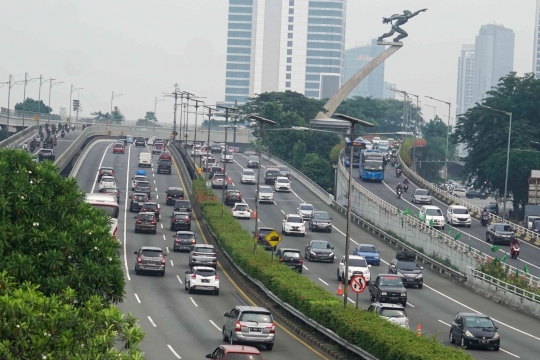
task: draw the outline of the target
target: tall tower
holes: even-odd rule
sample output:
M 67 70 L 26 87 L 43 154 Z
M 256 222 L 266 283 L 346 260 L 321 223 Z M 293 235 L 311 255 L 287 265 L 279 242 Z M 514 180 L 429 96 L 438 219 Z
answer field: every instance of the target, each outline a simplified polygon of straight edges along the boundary
M 536 74 L 536 78 L 540 80 L 540 0 L 537 0 L 536 3 L 535 22 L 534 26 L 535 32 L 534 38 L 533 57 L 533 67 L 532 72 Z
M 462 46 L 461 55 L 458 60 L 458 73 L 457 86 L 456 115 L 465 113 L 470 108 L 474 105 L 473 93 L 474 81 L 475 55 L 474 57 L 475 45 L 473 44 L 464 44 Z

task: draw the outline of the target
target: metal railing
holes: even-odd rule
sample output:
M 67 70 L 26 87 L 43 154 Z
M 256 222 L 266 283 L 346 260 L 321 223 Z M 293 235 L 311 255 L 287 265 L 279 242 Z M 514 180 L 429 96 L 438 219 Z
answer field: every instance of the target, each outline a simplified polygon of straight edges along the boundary
M 484 273 L 476 269 L 472 269 L 471 273 L 473 277 L 482 281 L 483 282 L 488 283 L 494 286 L 498 289 L 501 289 L 505 291 L 521 297 L 525 298 L 530 301 L 540 304 L 540 295 L 523 289 L 514 285 L 509 284 L 498 279 L 490 275 Z
M 0 147 L 12 147 L 18 144 L 20 142 L 19 141 L 23 140 L 28 136 L 34 132 L 38 133 L 37 132 L 39 129 L 39 125 L 34 125 L 27 128 L 12 135 L 0 142 Z

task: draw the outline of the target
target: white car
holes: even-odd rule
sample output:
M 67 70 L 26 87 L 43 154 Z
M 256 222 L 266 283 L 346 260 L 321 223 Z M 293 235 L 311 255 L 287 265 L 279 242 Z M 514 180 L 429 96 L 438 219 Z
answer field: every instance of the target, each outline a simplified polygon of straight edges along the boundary
M 259 189 L 258 200 L 260 202 L 268 202 L 273 203 L 274 201 L 274 193 L 271 187 L 267 185 L 260 185 Z
M 453 226 L 460 225 L 464 225 L 470 227 L 471 225 L 471 217 L 469 212 L 467 208 L 463 206 L 457 205 L 450 205 L 447 209 L 446 222 Z
M 131 190 L 134 190 L 136 186 L 138 181 L 148 181 L 148 180 L 147 176 L 141 175 L 136 175 L 136 176 L 132 178 L 132 186 Z
M 185 285 L 185 290 L 188 290 L 190 294 L 195 290 L 210 291 L 214 293 L 215 295 L 219 295 L 219 277 L 216 271 L 213 267 L 199 266 L 194 266 L 192 269 L 185 272 L 186 274 L 184 283 Z
M 313 205 L 311 204 L 304 203 L 300 203 L 297 209 L 297 214 L 307 221 L 311 217 L 312 213 L 315 209 Z
M 370 281 L 370 269 L 371 265 L 368 265 L 364 257 L 356 255 L 349 255 L 348 280 L 350 283 L 351 278 L 356 275 L 362 275 L 366 281 Z M 345 278 L 344 274 L 345 272 L 346 258 L 347 257 L 343 256 L 339 264 L 337 273 L 338 281 L 345 282 Z
M 220 159 L 222 163 L 228 162 L 232 163 L 233 161 L 233 152 L 229 150 L 225 151 L 227 152 L 222 152 L 221 157 Z
M 192 150 L 191 152 L 191 156 L 201 156 L 202 154 L 202 149 L 200 145 L 199 146 L 195 146 Z
M 147 145 L 154 145 L 155 139 L 155 137 L 150 138 L 147 142 Z
M 239 219 L 241 218 L 246 219 L 250 219 L 252 214 L 250 209 L 249 208 L 248 204 L 244 203 L 235 203 L 235 204 L 232 210 L 233 217 Z
M 294 214 L 287 214 L 284 219 L 282 225 L 282 233 L 286 235 L 291 234 L 298 234 L 304 237 L 306 232 L 304 221 L 300 215 Z
M 241 179 L 241 183 L 244 184 L 256 184 L 256 177 L 254 171 L 250 169 L 244 169 L 242 172 Z
M 433 227 L 438 227 L 444 230 L 445 226 L 445 218 L 442 212 L 438 207 L 430 205 L 424 205 L 420 210 L 419 218 L 424 220 L 427 225 L 430 225 L 431 219 L 433 222 Z
M 380 137 L 375 137 L 372 139 L 372 143 L 375 145 L 378 145 L 380 141 Z
M 116 182 L 114 177 L 110 176 L 103 176 L 99 184 L 99 188 L 100 190 L 104 188 L 117 188 Z
M 466 189 L 462 188 L 454 188 L 452 191 L 452 195 L 458 197 L 458 198 L 465 197 L 466 197 Z
M 284 191 L 289 192 L 291 191 L 290 180 L 286 177 L 277 177 L 276 181 L 274 185 L 275 191 Z

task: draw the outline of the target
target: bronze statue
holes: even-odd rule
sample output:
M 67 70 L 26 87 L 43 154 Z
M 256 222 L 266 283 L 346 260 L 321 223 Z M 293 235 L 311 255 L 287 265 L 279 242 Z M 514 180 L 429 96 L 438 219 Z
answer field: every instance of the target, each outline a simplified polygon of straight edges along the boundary
M 427 9 L 423 9 L 413 13 L 408 10 L 404 10 L 403 14 L 395 14 L 388 18 L 383 18 L 383 24 L 391 23 L 392 25 L 391 31 L 382 35 L 382 36 L 378 38 L 378 41 L 383 41 L 383 39 L 392 36 L 397 31 L 400 35 L 393 39 L 393 42 L 398 42 L 402 39 L 408 36 L 407 32 L 400 28 L 400 26 L 408 22 L 409 19 L 417 15 L 421 12 L 427 11 Z M 393 21 L 397 21 L 394 24 Z

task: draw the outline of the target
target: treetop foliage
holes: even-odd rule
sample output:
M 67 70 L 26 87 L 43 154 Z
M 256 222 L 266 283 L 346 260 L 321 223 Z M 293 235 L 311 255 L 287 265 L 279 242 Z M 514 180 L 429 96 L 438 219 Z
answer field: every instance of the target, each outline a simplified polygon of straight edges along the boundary
M 52 112 L 52 108 L 49 107 L 44 104 L 43 100 L 38 101 L 31 98 L 28 98 L 23 101 L 25 102 L 17 103 L 14 108 L 15 110 L 39 113 L 44 114 L 49 114 Z

